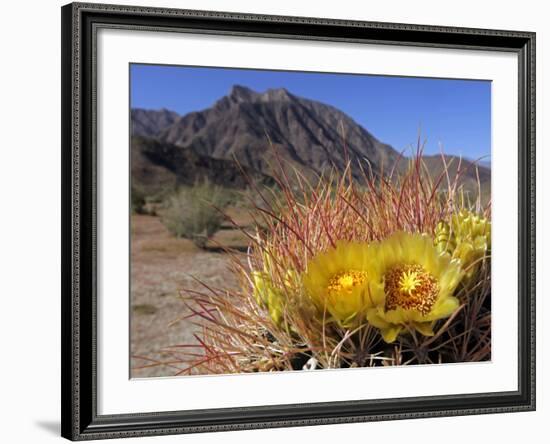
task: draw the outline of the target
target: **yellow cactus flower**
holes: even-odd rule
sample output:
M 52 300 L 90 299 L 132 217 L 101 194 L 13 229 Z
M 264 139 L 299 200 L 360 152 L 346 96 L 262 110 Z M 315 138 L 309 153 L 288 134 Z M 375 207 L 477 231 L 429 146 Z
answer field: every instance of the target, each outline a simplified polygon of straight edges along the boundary
M 451 224 L 441 221 L 437 226 L 435 234 L 435 245 L 440 252 L 448 253 L 454 259 L 459 259 L 465 272 L 466 279 L 471 279 L 477 272 L 481 264 L 481 259 L 490 253 L 491 245 L 491 223 L 488 219 L 466 210 L 462 210 L 451 217 Z
M 368 308 L 374 306 L 375 302 L 369 294 L 369 276 L 370 250 L 367 244 L 363 243 L 340 242 L 334 248 L 319 254 L 309 261 L 306 272 L 303 277 L 303 283 L 308 295 L 319 310 L 328 312 L 330 320 L 334 320 L 343 327 L 347 327 L 364 318 L 357 315 L 364 314 Z
M 262 271 L 257 270 L 252 272 L 253 290 L 253 295 L 258 305 L 262 307 L 266 308 L 271 318 L 276 325 L 281 326 L 284 316 L 284 311 L 287 305 L 289 296 L 298 291 L 296 282 L 299 282 L 299 275 L 293 269 L 288 269 L 280 283 L 275 283 L 272 277 L 275 269 L 272 256 L 266 251 L 262 251 L 263 267 Z
M 436 320 L 448 317 L 459 307 L 459 300 L 452 295 L 463 274 L 459 262 L 446 255 L 442 255 L 436 248 L 432 239 L 425 235 L 399 232 L 372 246 L 376 258 L 370 271 L 370 289 L 373 299 L 381 302 L 367 311 L 367 318 L 369 323 L 380 330 L 384 340 L 389 343 L 394 341 L 404 328 L 413 328 L 425 336 L 433 335 L 433 325 Z
M 280 289 L 275 288 L 267 272 L 263 271 L 254 271 L 252 274 L 254 289 L 253 294 L 256 301 L 259 305 L 267 309 L 271 318 L 276 325 L 280 325 L 283 318 L 284 302 L 284 294 Z

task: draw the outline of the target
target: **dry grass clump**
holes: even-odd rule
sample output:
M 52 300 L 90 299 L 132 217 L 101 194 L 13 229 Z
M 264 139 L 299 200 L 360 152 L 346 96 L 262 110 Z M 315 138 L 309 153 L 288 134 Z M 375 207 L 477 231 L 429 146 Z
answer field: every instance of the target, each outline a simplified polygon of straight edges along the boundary
M 471 202 L 461 188 L 461 177 L 465 171 L 458 165 L 452 178 L 447 164 L 439 176 L 431 177 L 422 160 L 420 147 L 404 172 L 370 170 L 367 164 L 363 165 L 363 181 L 352 180 L 350 164 L 344 173 L 331 172 L 312 184 L 297 171 L 285 172 L 285 165 L 279 164 L 278 192 L 255 188 L 254 224 L 260 228 L 255 234 L 246 233 L 251 242 L 245 259 L 234 254 L 232 269 L 240 283 L 237 291 L 203 285 L 203 291 L 184 291 L 181 295 L 192 314 L 181 321 L 199 324 L 202 334 L 195 335 L 196 343 L 176 345 L 165 349 L 171 354 L 170 364 L 176 375 L 317 369 L 481 361 L 490 359 L 491 344 L 490 204 L 483 205 L 479 195 Z

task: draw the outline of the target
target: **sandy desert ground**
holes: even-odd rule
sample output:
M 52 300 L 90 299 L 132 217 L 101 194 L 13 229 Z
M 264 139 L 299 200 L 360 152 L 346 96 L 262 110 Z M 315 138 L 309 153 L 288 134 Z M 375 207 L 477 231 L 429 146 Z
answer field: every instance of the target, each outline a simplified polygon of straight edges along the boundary
M 246 245 L 246 237 L 241 231 L 226 227 L 217 233 L 204 251 L 198 248 L 190 241 L 185 239 L 177 239 L 170 235 L 158 217 L 143 215 L 133 215 L 131 223 L 132 237 L 131 264 L 131 297 L 130 301 L 131 335 L 130 365 L 132 377 L 171 376 L 178 372 L 177 367 L 150 365 L 154 363 L 138 357 L 163 361 L 171 361 L 171 356 L 161 350 L 166 347 L 181 344 L 197 343 L 192 335 L 199 330 L 188 321 L 172 322 L 189 314 L 186 310 L 181 295 L 185 289 L 197 290 L 201 287 L 194 277 L 199 279 L 209 286 L 236 286 L 236 280 L 229 269 L 230 256 L 215 245 L 222 245 L 243 250 Z M 246 215 L 235 210 L 233 216 L 238 220 L 240 225 L 246 225 Z

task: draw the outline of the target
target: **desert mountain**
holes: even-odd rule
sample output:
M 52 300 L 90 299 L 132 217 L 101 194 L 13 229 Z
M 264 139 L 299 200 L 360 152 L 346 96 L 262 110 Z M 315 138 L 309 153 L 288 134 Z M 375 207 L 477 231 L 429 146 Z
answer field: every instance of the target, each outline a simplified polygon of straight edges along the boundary
M 142 136 L 132 136 L 131 162 L 132 168 L 132 185 L 142 190 L 147 194 L 157 194 L 169 189 L 174 189 L 178 186 L 185 185 L 192 185 L 196 182 L 207 178 L 211 183 L 231 188 L 245 188 L 247 184 L 246 176 L 258 184 L 273 185 L 273 179 L 245 166 L 240 166 L 232 160 L 218 159 L 198 154 L 190 147 L 184 148 Z
M 235 85 L 227 96 L 222 97 L 210 108 L 181 116 L 165 109 L 159 111 L 132 109 L 132 174 L 143 183 L 192 183 L 195 179 L 206 176 L 218 183 L 239 188 L 242 184 L 235 160 L 258 180 L 264 182 L 274 175 L 277 168 L 277 158 L 283 159 L 285 167 L 293 166 L 309 178 L 314 178 L 334 168 L 341 170 L 345 167 L 346 150 L 352 162 L 352 174 L 357 178 L 361 178 L 360 161 L 364 166 L 368 162 L 373 171 L 379 171 L 382 166 L 387 170 L 399 159 L 399 153 L 390 146 L 381 142 L 346 114 L 332 106 L 293 95 L 285 89 L 272 89 L 259 93 L 245 87 Z M 434 172 L 441 169 L 443 165 L 439 157 L 425 157 Z M 490 178 L 490 169 L 480 167 L 480 179 Z M 468 180 L 476 180 L 475 167 L 467 170 Z
M 383 164 L 390 165 L 398 157 L 398 153 L 388 145 L 382 143 L 344 113 L 329 105 L 295 96 L 284 89 L 271 89 L 261 94 L 241 86 L 234 86 L 229 94 L 219 100 L 209 109 L 190 113 L 177 119 L 171 124 L 165 125 L 168 121 L 165 111 L 152 112 L 150 119 L 143 118 L 148 111 L 133 109 L 132 118 L 141 117 L 133 130 L 133 134 L 153 136 L 161 142 L 192 149 L 199 154 L 217 159 L 237 160 L 241 164 L 268 176 L 273 174 L 275 150 L 282 159 L 310 176 L 321 174 L 332 166 L 342 170 L 345 164 L 345 145 L 352 159 L 368 159 L 375 170 Z M 152 126 L 143 123 L 160 122 L 155 133 L 151 132 Z M 360 175 L 359 167 L 355 165 L 353 174 Z
M 137 136 L 154 137 L 162 130 L 168 127 L 181 117 L 177 113 L 165 109 L 157 110 L 132 109 L 131 114 L 132 134 Z
M 426 155 L 421 158 L 424 166 L 434 181 L 441 179 L 440 184 L 440 188 L 446 189 L 448 187 L 447 174 L 451 181 L 458 175 L 459 183 L 471 197 L 477 196 L 479 191 L 481 194 L 482 202 L 488 202 L 491 197 L 490 191 L 491 179 L 491 172 L 490 168 L 481 165 L 477 162 L 452 155 L 445 155 L 444 161 L 441 155 Z M 404 172 L 410 162 L 407 158 L 400 160 L 399 165 L 399 170 Z

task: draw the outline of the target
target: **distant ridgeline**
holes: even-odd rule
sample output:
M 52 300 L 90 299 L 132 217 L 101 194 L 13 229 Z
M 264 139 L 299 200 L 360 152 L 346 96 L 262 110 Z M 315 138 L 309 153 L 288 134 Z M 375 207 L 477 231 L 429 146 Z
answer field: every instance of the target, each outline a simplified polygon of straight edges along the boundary
M 346 162 L 346 152 L 352 162 L 351 173 L 356 180 L 363 180 L 360 162 L 364 169 L 376 172 L 391 169 L 400 158 L 399 152 L 376 138 L 342 111 L 325 104 L 293 95 L 284 89 L 273 89 L 258 93 L 242 86 L 234 86 L 229 95 L 222 97 L 210 108 L 181 116 L 167 109 L 157 110 L 131 109 L 132 147 L 132 182 L 147 194 L 153 194 L 160 189 L 192 184 L 199 180 L 207 179 L 213 183 L 232 188 L 245 188 L 247 183 L 246 176 L 254 182 L 269 185 L 274 183 L 273 176 L 278 175 L 279 161 L 287 170 L 295 168 L 310 181 L 333 169 L 344 170 Z M 477 189 L 477 176 L 482 186 L 490 185 L 490 169 L 479 165 L 477 173 L 471 162 L 462 159 L 462 168 L 467 168 L 462 181 L 466 189 Z M 434 176 L 444 170 L 441 156 L 425 156 L 424 160 Z M 454 174 L 458 165 L 458 157 L 451 162 L 450 175 Z M 408 160 L 400 159 L 398 169 L 404 169 Z M 454 157 L 447 156 L 447 162 Z

